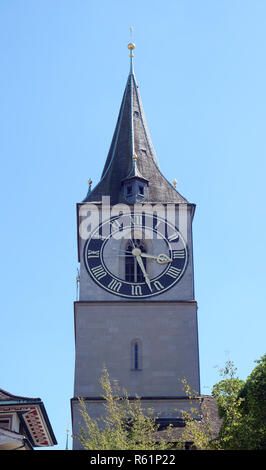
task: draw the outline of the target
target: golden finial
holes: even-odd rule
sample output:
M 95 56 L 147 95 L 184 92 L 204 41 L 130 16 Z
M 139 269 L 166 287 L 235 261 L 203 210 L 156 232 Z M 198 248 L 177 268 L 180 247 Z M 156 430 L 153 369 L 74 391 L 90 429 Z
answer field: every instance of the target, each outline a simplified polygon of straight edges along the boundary
M 130 39 L 131 39 L 129 44 L 128 45 L 128 49 L 131 51 L 130 56 L 131 57 L 133 57 L 133 50 L 135 49 L 135 45 L 132 40 L 132 36 L 133 28 L 131 25 L 130 30 Z
M 89 177 L 88 182 L 88 191 L 87 196 L 90 194 L 91 190 L 92 181 Z
M 176 188 L 177 182 L 176 178 L 175 180 L 174 178 L 173 184 L 174 188 Z
M 132 52 L 135 48 L 135 44 L 133 43 L 129 43 L 128 45 L 128 49 L 131 51 L 130 56 L 130 57 L 134 57 L 133 52 Z

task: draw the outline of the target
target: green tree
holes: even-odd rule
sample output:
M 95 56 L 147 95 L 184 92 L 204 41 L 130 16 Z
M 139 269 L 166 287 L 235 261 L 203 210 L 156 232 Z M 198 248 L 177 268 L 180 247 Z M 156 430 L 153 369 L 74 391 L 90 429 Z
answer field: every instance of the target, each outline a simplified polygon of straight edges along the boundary
M 218 408 L 219 417 L 223 419 L 218 439 L 217 440 L 217 447 L 224 449 L 233 449 L 238 448 L 239 442 L 239 435 L 242 424 L 242 416 L 240 408 L 241 403 L 241 399 L 239 398 L 239 394 L 245 382 L 235 377 L 236 369 L 232 361 L 227 361 L 225 368 L 220 370 L 220 373 L 223 377 L 223 379 L 213 386 L 212 395 L 215 397 Z
M 204 407 L 204 401 L 202 406 L 183 413 L 183 418 L 186 424 L 182 434 L 182 441 L 192 441 L 197 449 L 209 450 L 214 449 L 224 450 L 229 449 L 266 449 L 266 355 L 259 360 L 257 365 L 245 382 L 236 376 L 236 368 L 232 361 L 227 361 L 224 368 L 220 372 L 223 379 L 213 386 L 212 394 L 215 398 L 222 423 L 218 438 L 213 439 L 211 427 L 211 419 Z M 182 444 L 171 444 L 171 425 L 167 429 L 164 438 L 158 436 L 158 427 L 153 409 L 142 409 L 141 402 L 137 396 L 133 401 L 129 399 L 125 390 L 121 392 L 117 383 L 111 384 L 110 377 L 105 367 L 100 382 L 103 392 L 103 402 L 104 412 L 102 417 L 98 419 L 93 419 L 88 415 L 85 402 L 80 398 L 81 412 L 84 422 L 79 438 L 85 450 L 141 450 L 178 449 L 182 448 Z M 184 389 L 192 403 L 202 398 L 193 396 L 189 385 L 183 380 Z
M 247 450 L 266 449 L 266 355 L 257 361 L 259 365 L 255 368 L 245 382 L 239 379 L 235 376 L 236 370 L 232 361 L 227 361 L 225 368 L 220 371 L 224 378 L 213 387 L 212 394 L 215 396 L 219 411 L 219 415 L 223 420 L 219 435 L 218 444 L 221 449 L 232 449 Z
M 266 449 L 266 354 L 259 359 L 260 360 L 254 361 L 258 364 L 248 377 L 239 395 L 242 401 L 241 406 L 241 411 L 244 418 L 248 424 L 251 431 L 248 443 L 255 449 Z
M 191 388 L 185 379 L 182 380 L 184 390 L 191 403 L 192 406 L 189 411 L 182 411 L 182 417 L 186 425 L 182 434 L 182 442 L 193 442 L 193 447 L 199 450 L 209 450 L 218 449 L 213 439 L 212 425 L 211 421 L 211 417 L 206 405 L 204 403 L 203 399 L 195 393 L 193 393 Z M 198 401 L 200 406 L 198 407 L 193 406 L 193 402 Z
M 100 382 L 103 391 L 104 407 L 105 412 L 101 418 L 93 419 L 88 415 L 84 400 L 80 399 L 81 413 L 84 423 L 79 438 L 84 449 L 89 450 L 148 450 L 167 449 L 171 447 L 167 439 L 155 439 L 155 434 L 158 430 L 158 426 L 152 409 L 145 410 L 145 415 L 138 397 L 134 400 L 129 400 L 126 390 L 122 390 L 122 397 L 117 383 L 111 384 L 110 377 L 105 367 Z

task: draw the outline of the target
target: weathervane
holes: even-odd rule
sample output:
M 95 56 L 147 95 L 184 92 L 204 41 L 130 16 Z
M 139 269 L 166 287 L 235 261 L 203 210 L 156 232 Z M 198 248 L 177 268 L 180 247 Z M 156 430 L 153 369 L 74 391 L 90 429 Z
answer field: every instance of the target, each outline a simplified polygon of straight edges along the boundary
M 130 26 L 130 42 L 133 42 L 133 28 L 134 27 Z
M 130 30 L 130 43 L 128 44 L 128 48 L 130 51 L 130 56 L 129 54 L 130 60 L 130 69 L 132 73 L 133 67 L 133 59 L 134 55 L 133 54 L 133 50 L 135 49 L 135 45 L 132 41 L 132 38 L 133 28 L 131 25 Z

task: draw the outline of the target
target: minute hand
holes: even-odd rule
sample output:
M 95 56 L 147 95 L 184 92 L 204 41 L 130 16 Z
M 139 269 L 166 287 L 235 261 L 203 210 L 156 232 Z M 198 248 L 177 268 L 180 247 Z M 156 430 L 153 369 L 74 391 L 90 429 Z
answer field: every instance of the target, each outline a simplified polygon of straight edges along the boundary
M 156 256 L 150 255 L 142 252 L 141 255 L 141 257 L 149 258 L 154 259 L 160 264 L 163 264 L 168 263 L 172 261 L 168 256 L 164 254 L 160 254 Z
M 152 293 L 152 290 L 149 278 L 147 274 L 142 260 L 140 255 L 139 255 L 137 256 L 136 257 L 137 261 L 142 271 L 146 282 L 149 287 L 149 288 Z

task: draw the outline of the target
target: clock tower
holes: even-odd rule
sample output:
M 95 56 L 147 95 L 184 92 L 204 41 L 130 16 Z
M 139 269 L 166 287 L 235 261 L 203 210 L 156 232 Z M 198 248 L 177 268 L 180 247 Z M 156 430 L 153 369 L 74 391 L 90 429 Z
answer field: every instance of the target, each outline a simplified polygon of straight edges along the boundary
M 181 382 L 184 377 L 196 395 L 200 395 L 197 313 L 197 304 L 194 297 L 192 226 L 195 205 L 187 201 L 166 179 L 161 172 L 148 130 L 133 66 L 134 43 L 129 43 L 130 69 L 111 145 L 99 183 L 92 190 L 90 181 L 87 197 L 77 207 L 79 279 L 79 296 L 74 305 L 75 335 L 75 369 L 74 396 L 71 400 L 73 435 L 79 435 L 82 422 L 78 397 L 84 398 L 89 415 L 96 418 L 103 414 L 103 402 L 99 380 L 105 365 L 111 377 L 127 390 L 129 397 L 141 396 L 143 408 L 153 408 L 163 423 L 180 424 L 181 411 L 190 407 Z M 74 449 L 80 448 L 79 440 L 74 439 Z

